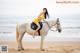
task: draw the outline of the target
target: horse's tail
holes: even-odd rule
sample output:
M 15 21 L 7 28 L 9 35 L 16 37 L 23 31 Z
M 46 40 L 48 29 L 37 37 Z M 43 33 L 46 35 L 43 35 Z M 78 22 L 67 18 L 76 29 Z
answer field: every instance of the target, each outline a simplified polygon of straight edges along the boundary
M 19 33 L 18 29 L 18 25 L 17 23 L 16 30 L 16 41 L 18 42 Z

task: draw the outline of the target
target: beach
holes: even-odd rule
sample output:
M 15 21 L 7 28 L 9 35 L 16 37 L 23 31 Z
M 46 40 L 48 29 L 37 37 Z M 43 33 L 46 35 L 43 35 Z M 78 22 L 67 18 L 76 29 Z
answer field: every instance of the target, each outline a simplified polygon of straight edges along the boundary
M 0 44 L 1 45 L 8 45 L 8 53 L 80 53 L 80 42 L 75 41 L 71 42 L 70 41 L 66 41 L 62 42 L 64 41 L 60 42 L 61 41 L 57 42 L 54 41 L 54 42 L 51 41 L 50 43 L 49 41 L 45 42 L 44 41 L 44 46 L 43 47 L 44 51 L 41 51 L 40 48 L 40 42 L 31 42 L 23 41 L 23 44 L 24 50 L 20 51 L 17 50 L 17 45 L 16 41 L 5 41 L 1 43 Z

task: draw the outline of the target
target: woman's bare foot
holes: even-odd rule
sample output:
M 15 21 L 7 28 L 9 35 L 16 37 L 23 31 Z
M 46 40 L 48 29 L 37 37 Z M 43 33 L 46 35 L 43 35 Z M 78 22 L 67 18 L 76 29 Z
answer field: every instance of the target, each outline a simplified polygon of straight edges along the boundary
M 35 38 L 35 33 L 37 32 L 33 32 L 33 38 Z

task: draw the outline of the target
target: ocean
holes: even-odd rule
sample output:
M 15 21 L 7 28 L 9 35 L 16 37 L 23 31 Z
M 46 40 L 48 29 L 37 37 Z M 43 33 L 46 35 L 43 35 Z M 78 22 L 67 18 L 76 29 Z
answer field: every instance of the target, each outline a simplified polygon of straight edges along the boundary
M 45 36 L 45 41 L 80 41 L 80 15 L 77 15 L 73 16 L 66 16 L 60 17 L 61 26 L 62 28 L 62 32 L 61 33 L 50 31 L 49 31 L 47 36 Z M 12 17 L 1 16 L 0 19 L 0 40 L 2 41 L 6 40 L 11 41 L 13 40 L 14 42 L 16 39 L 16 32 L 15 34 L 16 29 L 16 27 L 15 29 L 17 22 L 19 24 L 27 22 L 31 22 L 33 20 L 34 16 L 18 16 L 14 17 L 16 16 Z M 40 41 L 40 37 L 37 36 L 34 38 L 28 34 L 26 33 L 23 39 L 25 41 Z M 52 17 L 49 19 L 57 19 L 53 17 Z

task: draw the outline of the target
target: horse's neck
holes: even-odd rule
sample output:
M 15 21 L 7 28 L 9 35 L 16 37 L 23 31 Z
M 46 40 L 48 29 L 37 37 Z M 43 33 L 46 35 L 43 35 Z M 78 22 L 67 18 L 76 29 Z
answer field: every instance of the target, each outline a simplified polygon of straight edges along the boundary
M 55 27 L 56 21 L 54 20 L 50 20 L 52 21 L 48 21 L 48 23 L 51 29 L 54 25 Z

